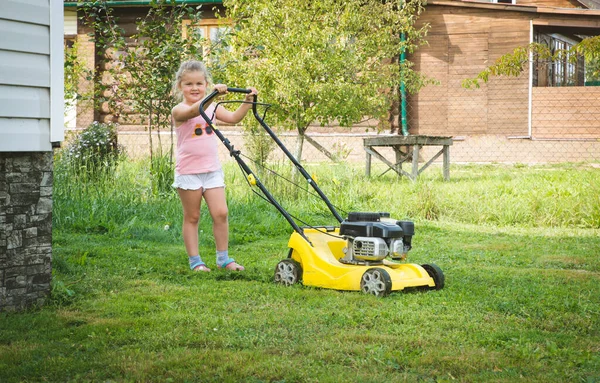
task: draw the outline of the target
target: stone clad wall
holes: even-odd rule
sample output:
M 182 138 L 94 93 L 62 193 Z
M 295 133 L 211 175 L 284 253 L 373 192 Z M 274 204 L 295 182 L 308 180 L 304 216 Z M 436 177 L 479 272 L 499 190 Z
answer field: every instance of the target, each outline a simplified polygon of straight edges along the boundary
M 0 152 L 0 311 L 16 311 L 44 303 L 50 292 L 52 247 L 52 171 L 53 161 L 52 152 L 25 153 L 21 152 Z

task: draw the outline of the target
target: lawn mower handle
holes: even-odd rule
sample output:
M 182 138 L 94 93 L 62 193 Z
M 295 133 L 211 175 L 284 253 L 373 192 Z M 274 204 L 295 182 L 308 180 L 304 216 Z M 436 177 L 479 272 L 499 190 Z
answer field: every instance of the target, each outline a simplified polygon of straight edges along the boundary
M 243 160 L 241 157 L 241 153 L 239 150 L 235 150 L 233 145 L 231 143 L 217 128 L 213 126 L 210 118 L 204 109 L 204 105 L 211 101 L 216 96 L 220 93 L 216 89 L 213 92 L 203 99 L 199 106 L 199 113 L 209 126 L 211 126 L 213 131 L 242 169 L 245 174 L 255 176 L 253 172 Z M 302 228 L 298 226 L 298 225 L 291 216 L 275 199 L 272 195 L 258 179 L 256 184 L 270 203 L 279 211 L 290 224 L 294 230 L 310 242 L 303 232 Z M 228 92 L 249 94 L 252 91 L 250 89 L 236 88 L 227 88 Z M 256 114 L 256 103 L 257 95 L 254 95 L 254 99 L 252 103 L 255 114 Z
M 263 128 L 291 161 L 302 175 L 318 194 L 325 203 L 336 219 L 341 223 L 343 219 L 336 209 L 324 193 L 317 185 L 315 181 L 279 139 L 269 126 L 265 123 L 263 119 L 259 114 L 257 108 L 257 95 L 253 95 L 252 108 L 254 116 Z M 202 101 L 199 107 L 199 111 L 203 118 L 207 119 L 204 109 L 204 105 L 213 99 L 219 92 L 215 90 Z M 250 89 L 236 88 L 227 88 L 228 92 L 249 94 L 252 91 Z M 220 139 L 220 132 L 216 132 Z M 224 144 L 229 148 L 228 143 Z M 292 225 L 295 230 L 296 226 Z
M 199 110 L 202 115 L 202 111 L 204 111 L 204 105 L 210 102 L 215 97 L 220 94 L 217 90 L 213 90 L 213 92 L 208 95 L 208 96 L 204 98 L 199 106 Z M 228 87 L 227 90 L 228 92 L 237 93 L 242 93 L 247 94 L 251 93 L 251 89 L 237 88 L 232 88 Z M 256 95 L 254 95 L 254 102 L 256 102 Z
M 343 222 L 342 218 L 328 198 L 318 186 L 315 181 L 284 145 L 259 114 L 257 108 L 257 95 L 255 94 L 252 102 L 244 101 L 242 103 L 252 103 L 252 108 L 254 116 L 259 123 L 295 166 L 326 204 L 338 222 Z M 236 161 L 247 175 L 255 176 L 252 171 L 240 157 L 240 151 L 235 149 L 228 139 L 217 129 L 212 124 L 211 120 L 207 115 L 204 106 L 215 98 L 220 93 L 214 89 L 213 92 L 203 99 L 199 106 L 199 112 L 202 117 L 213 129 L 214 132 L 228 150 L 230 154 Z M 257 185 L 264 195 L 288 221 L 294 230 L 307 240 L 309 244 L 311 242 L 305 235 L 301 227 L 299 227 L 292 217 L 274 198 L 261 182 L 257 181 Z M 227 88 L 227 92 L 248 94 L 252 92 L 250 89 L 236 88 Z
M 239 93 L 243 93 L 247 94 L 251 93 L 251 91 L 250 89 L 240 88 L 232 88 L 228 87 L 227 90 L 228 92 Z

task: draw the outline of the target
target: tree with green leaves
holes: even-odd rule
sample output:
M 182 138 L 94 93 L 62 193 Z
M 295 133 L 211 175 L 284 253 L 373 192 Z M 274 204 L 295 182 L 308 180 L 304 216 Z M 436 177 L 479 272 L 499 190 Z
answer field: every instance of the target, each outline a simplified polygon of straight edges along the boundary
M 172 91 L 173 78 L 181 62 L 188 58 L 198 58 L 201 54 L 201 37 L 193 33 L 186 37 L 183 33 L 183 20 L 191 20 L 192 25 L 199 20 L 200 12 L 195 8 L 183 5 L 176 5 L 174 0 L 160 0 L 152 2 L 147 14 L 136 21 L 137 32 L 131 37 L 133 41 L 121 59 L 123 72 L 130 76 L 126 89 L 132 110 L 144 119 L 138 123 L 146 122 L 150 146 L 151 170 L 157 183 L 154 188 L 162 192 L 170 189 L 174 151 L 174 132 L 171 116 L 171 109 L 177 102 Z M 171 137 L 168 158 L 164 156 L 160 131 L 170 131 Z M 157 133 L 158 146 L 152 142 L 153 132 Z M 158 151 L 157 155 L 154 154 L 154 146 Z
M 94 101 L 96 109 L 106 105 L 115 122 L 131 122 L 147 126 L 151 161 L 151 170 L 155 176 L 155 191 L 168 189 L 173 157 L 173 129 L 171 125 L 170 112 L 176 101 L 171 91 L 173 78 L 182 60 L 192 57 L 197 58 L 201 55 L 202 38 L 194 33 L 184 37 L 183 30 L 183 20 L 189 20 L 193 23 L 197 22 L 201 14 L 199 9 L 182 4 L 176 4 L 175 0 L 156 0 L 151 2 L 147 14 L 136 20 L 136 32 L 130 36 L 126 36 L 113 9 L 104 1 L 85 2 L 80 5 L 83 15 L 82 21 L 92 30 L 92 36 L 98 52 L 102 52 L 103 62 L 89 76 L 94 82 Z M 172 136 L 169 154 L 165 161 L 160 131 L 170 130 Z M 130 116 L 139 116 L 138 120 L 130 121 Z M 153 136 L 157 137 L 158 145 L 153 144 Z M 154 153 L 155 147 L 158 153 Z
M 379 128 L 385 128 L 391 102 L 398 97 L 398 90 L 402 81 L 409 91 L 416 91 L 424 84 L 424 78 L 412 69 L 410 62 L 397 60 L 402 52 L 411 53 L 421 42 L 426 32 L 426 27 L 415 29 L 414 22 L 423 9 L 425 1 L 347 0 L 319 0 L 307 2 L 288 0 L 223 0 L 233 27 L 224 49 L 212 51 L 219 59 L 211 63 L 214 76 L 237 86 L 256 86 L 259 90 L 263 101 L 273 104 L 269 116 L 271 123 L 283 128 L 297 131 L 299 137 L 296 156 L 300 161 L 305 134 L 313 122 L 324 126 L 334 123 L 348 127 L 366 118 L 376 118 L 380 123 Z
M 539 43 L 532 43 L 523 47 L 517 47 L 512 53 L 506 54 L 497 59 L 494 65 L 488 67 L 481 72 L 474 78 L 465 79 L 462 84 L 464 88 L 480 87 L 480 81 L 487 82 L 491 76 L 519 76 L 528 67 L 530 60 L 530 54 L 533 54 L 533 62 L 544 62 L 563 61 L 566 59 L 574 64 L 579 57 L 583 56 L 586 63 L 586 78 L 593 80 L 600 80 L 600 36 L 595 36 L 586 38 L 568 49 L 561 49 L 551 50 L 547 45 Z
M 149 132 L 171 129 L 171 120 L 170 116 L 171 108 L 177 103 L 172 92 L 173 78 L 181 62 L 187 58 L 197 58 L 201 53 L 201 43 L 199 35 L 191 34 L 186 37 L 183 33 L 183 20 L 191 20 L 192 24 L 198 21 L 200 14 L 195 8 L 183 5 L 176 5 L 174 0 L 160 0 L 151 3 L 151 7 L 145 16 L 136 20 L 137 32 L 131 37 L 132 41 L 127 51 L 123 53 L 120 59 L 122 66 L 121 70 L 130 76 L 126 92 L 130 96 L 132 109 L 143 116 L 144 121 L 138 121 L 147 123 Z M 159 144 L 157 148 L 161 151 L 160 133 L 158 136 Z

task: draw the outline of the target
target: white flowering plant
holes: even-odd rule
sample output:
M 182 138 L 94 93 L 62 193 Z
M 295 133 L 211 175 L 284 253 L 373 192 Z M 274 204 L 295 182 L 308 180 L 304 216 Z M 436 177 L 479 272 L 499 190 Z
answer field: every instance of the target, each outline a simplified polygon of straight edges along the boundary
M 73 138 L 65 149 L 64 158 L 68 160 L 69 164 L 78 169 L 94 172 L 101 170 L 106 170 L 112 168 L 118 160 L 119 156 L 123 154 L 124 150 L 122 146 L 118 144 L 117 135 L 117 125 L 112 123 L 102 123 L 95 121 L 79 133 Z

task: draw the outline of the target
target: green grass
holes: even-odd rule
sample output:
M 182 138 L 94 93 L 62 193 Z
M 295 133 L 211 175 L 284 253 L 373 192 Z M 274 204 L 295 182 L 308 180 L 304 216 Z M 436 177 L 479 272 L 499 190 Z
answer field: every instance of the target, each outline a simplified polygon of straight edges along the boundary
M 121 164 L 114 177 L 91 184 L 68 182 L 58 174 L 55 180 L 53 291 L 48 306 L 22 313 L 0 313 L 0 382 L 54 381 L 171 382 L 400 382 L 596 382 L 600 381 L 600 288 L 599 169 L 578 165 L 535 167 L 511 166 L 453 166 L 452 181 L 445 183 L 431 170 L 417 184 L 387 176 L 366 180 L 360 170 L 342 166 L 308 167 L 337 206 L 346 211 L 390 210 L 395 217 L 415 219 L 417 229 L 409 262 L 439 264 L 446 276 L 446 287 L 439 291 L 394 293 L 383 299 L 356 293 L 297 286 L 286 288 L 271 283 L 275 264 L 286 256 L 290 228 L 274 209 L 254 196 L 236 169 L 227 169 L 231 228 L 231 254 L 248 268 L 245 273 L 226 273 L 215 269 L 209 274 L 193 274 L 187 267 L 179 225 L 182 216 L 176 195 L 152 193 L 142 163 Z M 315 223 L 332 222 L 326 210 L 311 197 L 303 197 L 273 181 L 273 188 L 294 213 Z M 211 266 L 215 265 L 209 220 L 202 220 L 201 251 Z

